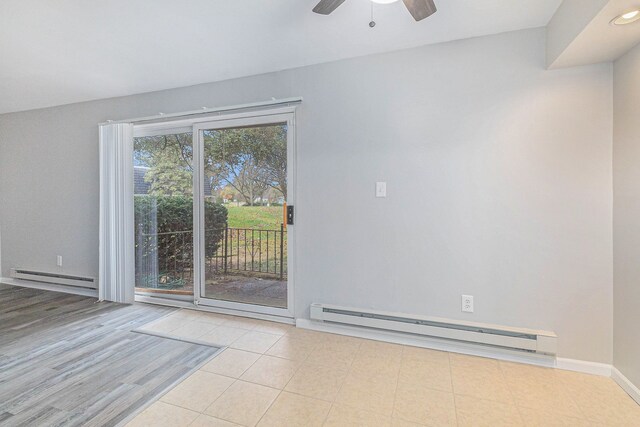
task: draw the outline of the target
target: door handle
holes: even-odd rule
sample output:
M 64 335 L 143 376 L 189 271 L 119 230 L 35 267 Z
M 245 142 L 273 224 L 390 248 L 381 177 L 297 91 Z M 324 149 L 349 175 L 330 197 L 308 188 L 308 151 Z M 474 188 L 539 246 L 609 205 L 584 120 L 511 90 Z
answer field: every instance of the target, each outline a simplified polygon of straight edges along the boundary
M 294 225 L 294 206 L 287 206 L 286 216 L 287 220 L 287 225 Z

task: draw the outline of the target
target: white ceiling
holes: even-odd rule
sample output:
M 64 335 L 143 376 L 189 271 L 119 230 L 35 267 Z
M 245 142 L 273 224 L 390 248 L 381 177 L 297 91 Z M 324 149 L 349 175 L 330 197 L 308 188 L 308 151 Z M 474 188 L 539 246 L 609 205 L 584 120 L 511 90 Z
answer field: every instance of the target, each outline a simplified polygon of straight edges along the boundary
M 323 16 L 310 12 L 317 0 L 116 0 L 98 1 L 76 0 L 0 0 L 0 113 L 24 110 L 210 82 L 416 46 L 546 25 L 562 0 L 436 0 L 439 12 L 417 24 L 400 2 L 389 5 L 375 5 L 376 28 L 368 28 L 371 4 L 369 0 L 348 0 L 331 15 Z

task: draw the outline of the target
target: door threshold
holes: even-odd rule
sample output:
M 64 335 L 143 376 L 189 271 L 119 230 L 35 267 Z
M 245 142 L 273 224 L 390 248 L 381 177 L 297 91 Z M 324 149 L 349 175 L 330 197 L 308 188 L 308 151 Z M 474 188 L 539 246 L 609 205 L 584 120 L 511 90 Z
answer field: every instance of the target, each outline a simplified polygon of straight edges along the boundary
M 295 318 L 290 316 L 280 316 L 261 313 L 216 307 L 201 305 L 203 304 L 197 305 L 192 302 L 141 295 L 135 295 L 135 302 L 140 303 L 152 304 L 200 311 L 242 317 L 275 322 L 293 325 L 295 325 Z

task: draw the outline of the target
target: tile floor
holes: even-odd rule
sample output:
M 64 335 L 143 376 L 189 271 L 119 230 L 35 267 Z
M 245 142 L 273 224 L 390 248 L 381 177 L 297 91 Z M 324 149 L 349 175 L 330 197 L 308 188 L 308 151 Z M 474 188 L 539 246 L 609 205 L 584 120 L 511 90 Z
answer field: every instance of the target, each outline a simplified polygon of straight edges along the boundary
M 180 310 L 147 326 L 149 329 L 228 346 L 224 351 L 166 394 L 131 421 L 128 426 L 178 427 L 235 426 L 589 426 L 640 426 L 640 407 L 609 378 L 556 370 L 304 330 L 275 323 L 187 310 Z

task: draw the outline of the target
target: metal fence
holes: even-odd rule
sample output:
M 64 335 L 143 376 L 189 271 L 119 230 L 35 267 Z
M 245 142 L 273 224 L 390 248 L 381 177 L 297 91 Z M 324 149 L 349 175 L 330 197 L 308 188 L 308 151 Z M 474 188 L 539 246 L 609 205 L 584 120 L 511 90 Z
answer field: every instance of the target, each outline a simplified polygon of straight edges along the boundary
M 207 265 L 208 271 L 212 273 L 221 272 L 227 273 L 231 272 L 256 273 L 277 277 L 282 280 L 286 277 L 286 230 L 282 223 L 279 230 L 268 230 L 245 228 L 226 228 L 223 240 L 214 257 L 209 259 Z
M 253 276 L 260 276 L 285 280 L 287 275 L 287 231 L 282 223 L 279 230 L 273 230 L 225 227 L 221 233 L 205 231 L 205 270 L 207 279 L 219 274 L 239 274 Z M 136 288 L 160 288 L 175 289 L 193 285 L 193 230 L 147 234 L 137 231 L 136 236 Z M 207 236 L 222 236 L 219 241 L 207 241 Z
M 193 285 L 193 234 L 191 230 L 182 231 L 155 233 L 143 233 L 139 231 L 136 235 L 135 286 L 139 288 L 162 288 L 171 289 L 182 288 L 189 285 Z

